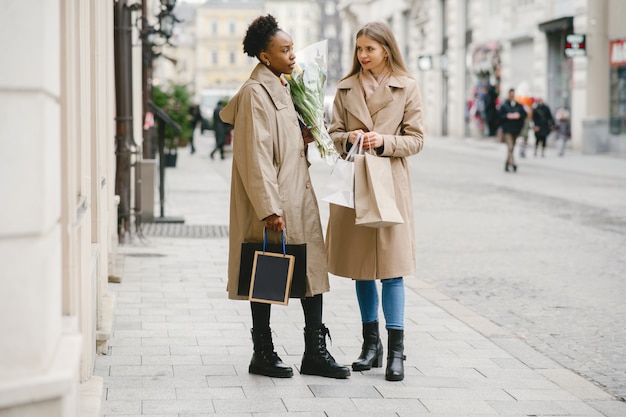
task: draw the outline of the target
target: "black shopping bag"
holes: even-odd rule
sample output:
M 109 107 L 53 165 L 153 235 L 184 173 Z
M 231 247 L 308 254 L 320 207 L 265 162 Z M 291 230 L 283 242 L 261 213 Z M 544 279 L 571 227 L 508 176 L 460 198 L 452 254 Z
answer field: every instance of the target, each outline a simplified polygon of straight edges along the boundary
M 251 301 L 266 303 L 287 305 L 289 300 L 289 294 L 291 286 L 294 264 L 295 259 L 293 255 L 289 255 L 285 253 L 274 253 L 263 251 L 255 251 L 252 274 L 250 286 L 249 299 Z
M 289 255 L 293 255 L 295 259 L 290 291 L 289 292 L 289 298 L 304 298 L 306 293 L 307 259 L 307 245 L 305 244 L 285 244 L 285 252 Z M 238 288 L 238 295 L 243 296 L 249 296 L 251 279 L 253 270 L 254 259 L 256 251 L 263 251 L 264 242 L 243 242 L 241 248 L 241 255 Z M 282 243 L 277 244 L 266 244 L 265 247 L 266 252 L 277 253 L 282 253 L 283 247 Z

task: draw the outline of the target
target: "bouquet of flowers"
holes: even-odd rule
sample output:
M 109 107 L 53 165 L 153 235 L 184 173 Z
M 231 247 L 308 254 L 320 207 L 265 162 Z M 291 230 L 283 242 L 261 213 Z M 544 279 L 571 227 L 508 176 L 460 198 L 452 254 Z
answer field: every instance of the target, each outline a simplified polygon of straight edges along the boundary
M 285 77 L 289 84 L 292 97 L 297 110 L 304 123 L 311 131 L 321 157 L 330 164 L 334 164 L 339 155 L 331 138 L 326 129 L 324 122 L 324 88 L 327 76 L 326 58 L 327 54 L 327 39 L 313 44 L 296 53 L 298 63 L 292 74 L 286 74 Z

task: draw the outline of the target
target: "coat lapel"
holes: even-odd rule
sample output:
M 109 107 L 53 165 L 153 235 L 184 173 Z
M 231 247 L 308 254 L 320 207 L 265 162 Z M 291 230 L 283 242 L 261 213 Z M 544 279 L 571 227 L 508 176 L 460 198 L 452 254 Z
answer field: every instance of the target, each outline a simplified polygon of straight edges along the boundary
M 386 83 L 380 86 L 370 98 L 368 102 L 366 103 L 361 86 L 359 84 L 357 75 L 353 75 L 339 83 L 338 88 L 347 90 L 345 109 L 364 124 L 368 131 L 374 131 L 374 122 L 375 116 L 379 111 L 388 106 L 393 102 L 393 97 L 392 88 L 405 88 L 404 83 L 393 74 Z
M 361 121 L 368 131 L 373 131 L 374 124 L 367 106 L 365 100 L 362 89 L 359 85 L 356 74 L 343 81 L 338 86 L 338 88 L 347 90 L 346 97 L 345 110 L 352 114 L 356 118 Z
M 265 66 L 261 64 L 257 64 L 250 77 L 250 78 L 259 82 L 266 90 L 270 96 L 275 107 L 278 110 L 285 108 L 290 105 L 293 105 L 288 88 L 283 85 L 278 77 L 274 74 Z

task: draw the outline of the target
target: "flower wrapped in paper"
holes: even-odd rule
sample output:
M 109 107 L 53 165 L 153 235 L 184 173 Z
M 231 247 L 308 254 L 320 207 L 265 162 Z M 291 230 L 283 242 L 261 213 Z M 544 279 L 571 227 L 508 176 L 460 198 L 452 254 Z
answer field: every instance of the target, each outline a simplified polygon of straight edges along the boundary
M 327 75 L 327 39 L 313 44 L 296 53 L 297 61 L 296 67 L 292 73 L 284 76 L 289 84 L 292 97 L 297 110 L 303 121 L 309 128 L 321 157 L 329 163 L 333 165 L 339 155 L 331 138 L 326 129 L 324 114 L 324 91 Z

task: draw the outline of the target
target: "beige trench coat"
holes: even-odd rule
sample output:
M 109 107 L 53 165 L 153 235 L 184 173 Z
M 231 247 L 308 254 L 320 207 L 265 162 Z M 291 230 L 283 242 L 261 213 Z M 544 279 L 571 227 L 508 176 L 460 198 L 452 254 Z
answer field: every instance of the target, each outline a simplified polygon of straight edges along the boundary
M 331 204 L 326 244 L 330 272 L 339 276 L 360 280 L 394 278 L 413 274 L 415 270 L 415 249 L 413 199 L 407 157 L 419 153 L 423 146 L 423 130 L 421 97 L 418 83 L 409 77 L 391 76 L 386 84 L 379 87 L 367 103 L 358 79 L 355 74 L 339 83 L 334 103 L 332 122 L 329 131 L 338 149 L 345 157 L 347 140 L 350 132 L 358 129 L 380 133 L 384 139 L 384 149 L 380 157 L 390 157 L 394 183 L 394 188 L 397 204 L 404 220 L 403 224 L 378 229 L 355 225 L 355 210 Z
M 230 299 L 247 299 L 237 294 L 242 242 L 263 242 L 264 218 L 273 214 L 282 215 L 286 223 L 287 243 L 307 243 L 307 297 L 329 291 L 329 284 L 322 229 L 317 201 L 312 187 L 308 169 L 309 165 L 297 115 L 288 88 L 266 67 L 259 63 L 253 71 L 250 77 L 220 113 L 221 120 L 233 126 L 233 156 L 231 186 L 228 276 L 227 290 Z M 273 243 L 280 243 L 280 233 L 268 231 L 268 240 Z

